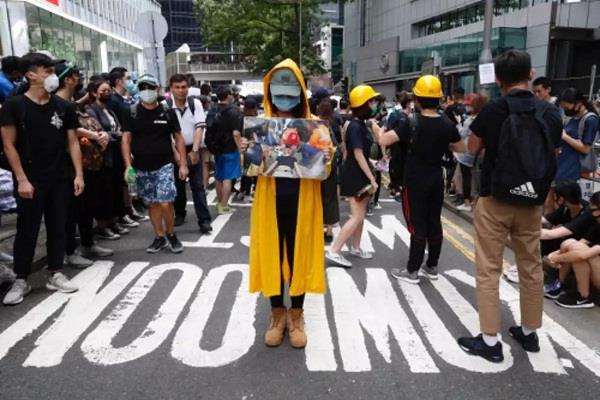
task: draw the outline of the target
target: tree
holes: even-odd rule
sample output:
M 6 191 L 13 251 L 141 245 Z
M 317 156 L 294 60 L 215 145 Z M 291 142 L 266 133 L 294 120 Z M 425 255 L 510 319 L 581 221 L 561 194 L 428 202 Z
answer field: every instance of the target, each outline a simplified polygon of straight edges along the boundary
M 300 63 L 305 73 L 317 74 L 325 72 L 322 61 L 318 56 L 313 45 L 313 34 L 325 23 L 318 6 L 329 1 L 323 0 L 198 0 L 201 27 L 207 46 L 216 46 L 228 48 L 232 42 L 237 51 L 249 55 L 248 62 L 250 69 L 258 73 L 265 73 L 278 62 L 286 58 L 291 58 Z M 298 60 L 301 53 L 303 60 Z

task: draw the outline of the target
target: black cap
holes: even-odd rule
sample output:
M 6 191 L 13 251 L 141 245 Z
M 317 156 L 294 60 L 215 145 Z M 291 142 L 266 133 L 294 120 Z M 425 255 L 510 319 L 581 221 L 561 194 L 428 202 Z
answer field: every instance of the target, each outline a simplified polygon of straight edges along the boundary
M 55 67 L 55 73 L 61 81 L 65 78 L 67 77 L 71 77 L 76 74 L 80 75 L 81 73 L 78 67 L 74 64 L 70 62 L 64 62 L 57 64 Z
M 319 87 L 312 93 L 311 97 L 314 98 L 319 101 L 325 98 L 330 98 L 333 93 L 332 91 L 324 87 Z
M 21 73 L 24 74 L 29 71 L 33 67 L 41 67 L 43 68 L 54 67 L 59 64 L 65 63 L 65 59 L 54 59 L 44 53 L 36 52 L 31 52 L 33 53 L 28 53 L 20 58 L 19 63 L 19 68 Z
M 257 108 L 257 103 L 256 98 L 252 96 L 249 96 L 245 98 L 244 103 L 244 107 L 247 108 L 253 109 Z

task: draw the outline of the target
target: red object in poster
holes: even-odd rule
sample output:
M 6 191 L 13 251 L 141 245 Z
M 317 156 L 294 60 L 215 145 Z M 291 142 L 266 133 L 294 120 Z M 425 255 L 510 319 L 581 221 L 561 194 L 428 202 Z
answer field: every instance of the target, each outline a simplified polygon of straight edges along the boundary
M 48 2 L 54 5 L 59 6 L 59 0 L 45 0 Z

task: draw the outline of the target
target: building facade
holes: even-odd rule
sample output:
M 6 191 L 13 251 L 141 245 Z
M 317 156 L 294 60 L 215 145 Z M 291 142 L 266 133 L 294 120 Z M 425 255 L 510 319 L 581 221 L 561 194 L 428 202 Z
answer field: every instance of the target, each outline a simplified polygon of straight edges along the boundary
M 477 66 L 482 47 L 484 0 L 356 0 L 345 5 L 344 71 L 353 84 L 364 82 L 371 84 L 389 98 L 398 90 L 409 89 L 420 74 L 434 70 L 441 75 L 447 92 L 459 86 L 470 92 L 476 90 L 478 83 Z M 563 87 L 575 86 L 588 93 L 591 66 L 600 60 L 600 0 L 568 1 L 526 0 L 495 0 L 492 45 L 494 55 L 513 48 L 524 49 L 530 53 L 537 76 L 547 76 L 553 79 L 556 91 Z
M 194 0 L 158 0 L 162 7 L 162 13 L 167 21 L 169 28 L 167 36 L 164 40 L 164 46 L 167 54 L 177 50 L 182 44 L 187 44 L 192 51 L 200 50 L 202 46 L 202 41 L 198 15 L 195 8 L 195 4 Z
M 0 4 L 0 55 L 13 54 L 19 56 L 31 51 L 47 50 L 58 58 L 63 58 L 76 63 L 88 75 L 110 70 L 114 66 L 123 66 L 132 71 L 145 72 L 143 49 L 148 44 L 140 39 L 135 31 L 135 22 L 139 14 L 148 10 L 160 12 L 160 4 L 154 0 L 1 0 Z

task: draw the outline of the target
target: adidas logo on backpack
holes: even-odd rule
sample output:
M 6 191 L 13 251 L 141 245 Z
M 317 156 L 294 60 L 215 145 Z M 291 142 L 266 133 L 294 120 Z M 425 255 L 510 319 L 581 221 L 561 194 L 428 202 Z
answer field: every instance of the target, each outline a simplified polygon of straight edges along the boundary
M 526 182 L 528 183 L 510 189 L 510 193 L 514 195 L 527 197 L 529 198 L 536 199 L 539 197 L 534 188 L 531 182 Z

